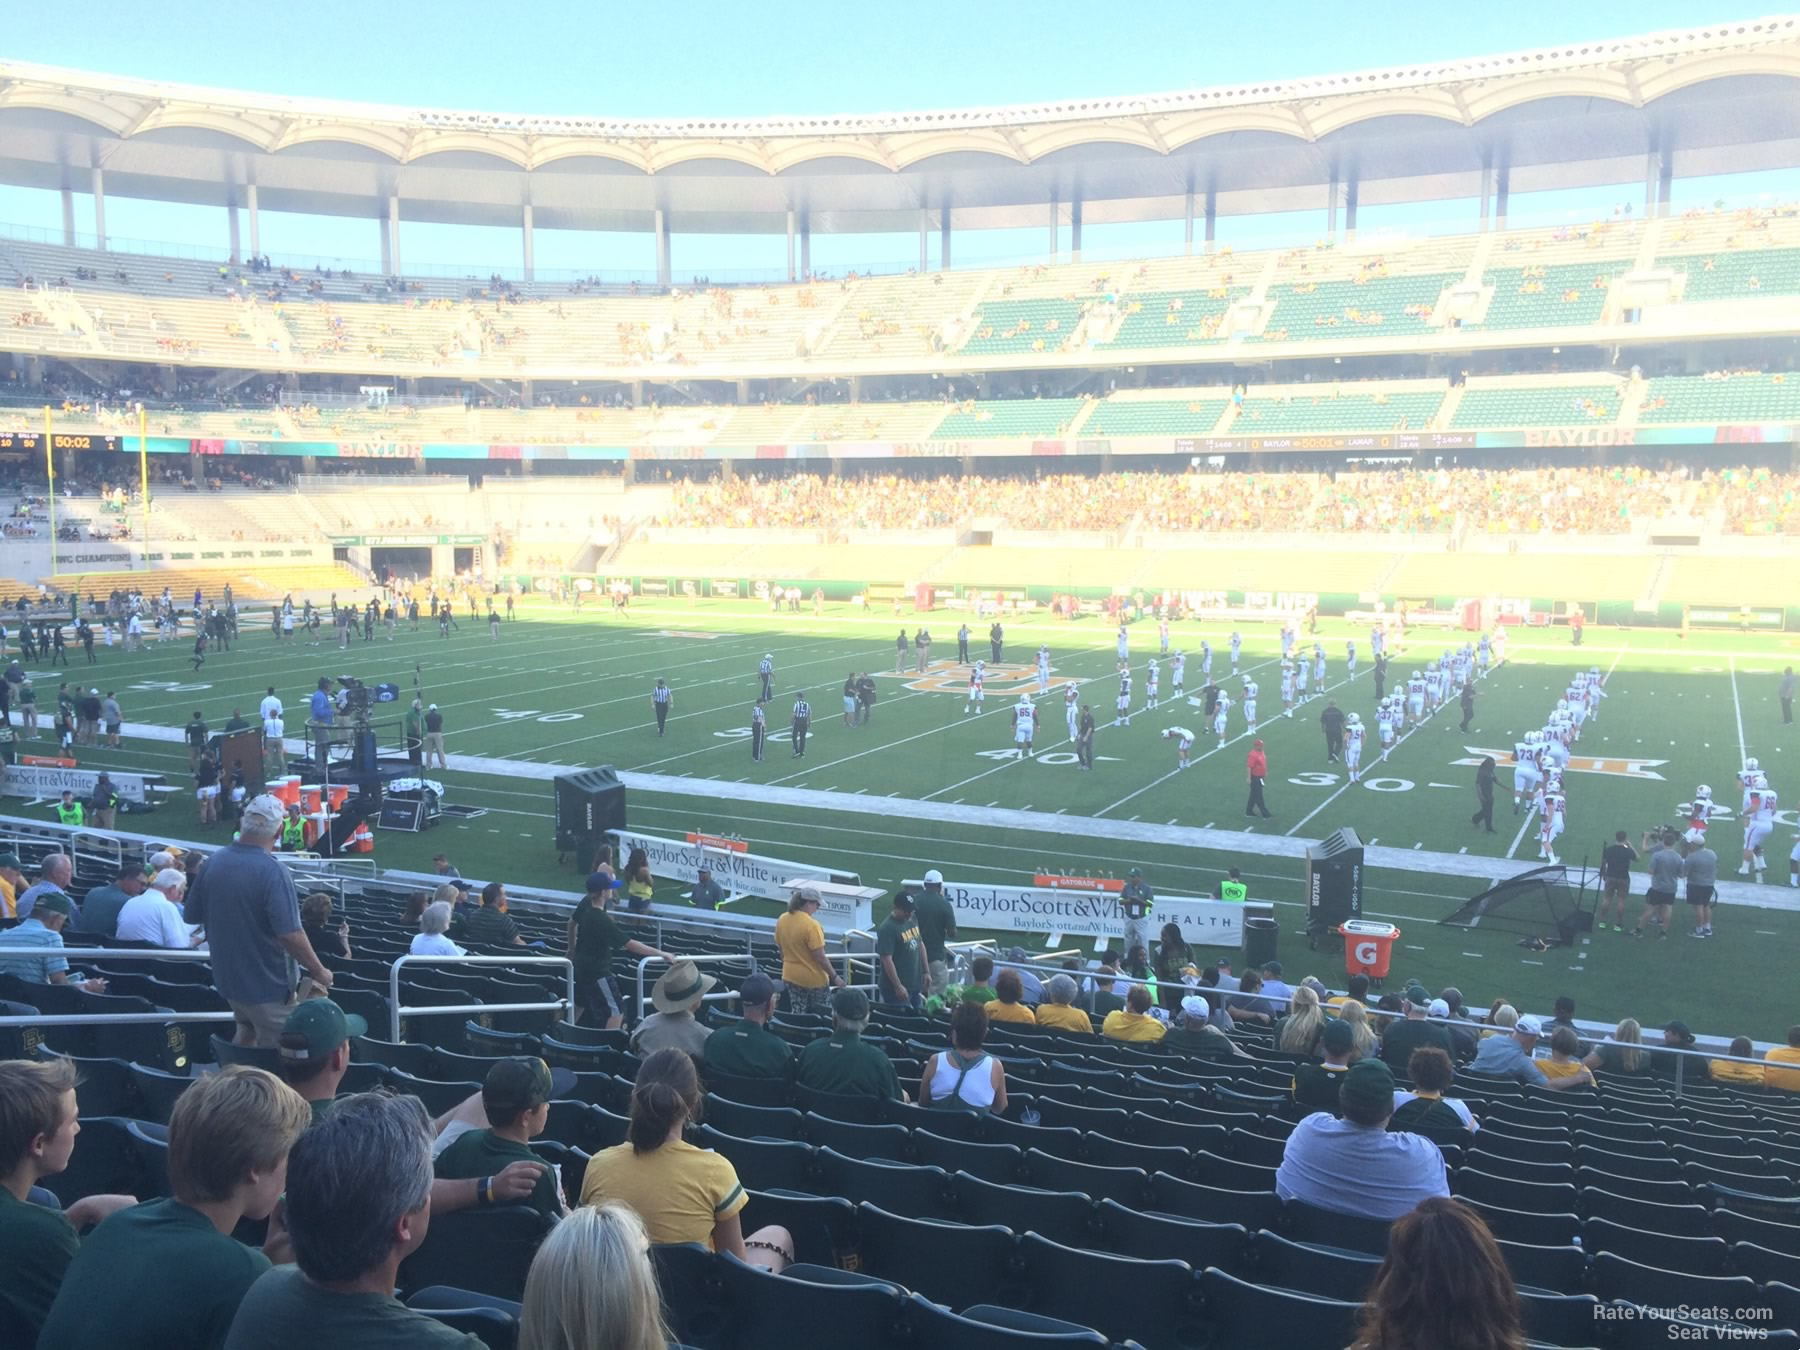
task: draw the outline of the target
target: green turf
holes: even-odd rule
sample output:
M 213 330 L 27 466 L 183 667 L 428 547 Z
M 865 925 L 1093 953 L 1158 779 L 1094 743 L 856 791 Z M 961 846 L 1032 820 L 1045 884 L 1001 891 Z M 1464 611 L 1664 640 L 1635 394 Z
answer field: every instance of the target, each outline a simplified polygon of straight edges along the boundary
M 1298 928 L 1301 863 L 1256 855 L 1256 834 L 1314 837 L 1346 824 L 1381 846 L 1537 860 L 1535 841 L 1502 800 L 1493 837 L 1473 831 L 1470 749 L 1502 748 L 1543 719 L 1574 665 L 1609 671 L 1608 696 L 1575 753 L 1636 772 L 1570 773 L 1565 862 L 1594 858 L 1613 830 L 1667 822 L 1702 780 L 1732 809 L 1741 742 L 1790 793 L 1783 763 L 1794 729 L 1779 726 L 1775 675 L 1800 644 L 1787 636 L 1590 630 L 1586 647 L 1573 652 L 1563 632 L 1514 634 L 1508 665 L 1484 680 L 1471 733 L 1460 735 L 1454 707 L 1440 712 L 1378 765 L 1371 735 L 1363 784 L 1349 787 L 1325 755 L 1316 701 L 1279 719 L 1273 628 L 1245 625 L 1244 666 L 1260 679 L 1274 821 L 1243 819 L 1245 726 L 1234 708 L 1225 749 L 1202 736 L 1191 769 L 1178 773 L 1164 726 L 1202 727 L 1196 708 L 1166 706 L 1143 712 L 1143 663 L 1157 645 L 1153 622 L 1132 626 L 1136 710 L 1129 728 L 1108 727 L 1115 684 L 1114 628 L 1096 620 L 1008 623 L 1008 658 L 1026 661 L 1047 641 L 1056 677 L 1080 680 L 1101 722 L 1094 773 L 1066 764 L 1060 687 L 1045 700 L 1035 759 L 1009 758 L 1011 682 L 991 680 L 985 715 L 964 715 L 963 673 L 950 669 L 939 692 L 893 676 L 895 618 L 871 619 L 842 606 L 780 617 L 748 602 L 642 601 L 628 618 L 531 606 L 492 643 L 483 624 L 441 641 L 428 624 L 393 641 L 311 649 L 254 630 L 195 674 L 177 643 L 136 656 L 102 649 L 98 686 L 118 690 L 128 719 L 178 727 L 197 706 L 216 729 L 236 706 L 250 716 L 268 683 L 287 700 L 291 730 L 317 675 L 345 672 L 411 687 L 416 662 L 423 692 L 445 710 L 451 753 L 572 765 L 600 764 L 720 782 L 722 797 L 632 792 L 632 824 L 654 834 L 700 829 L 744 836 L 758 852 L 830 863 L 886 886 L 936 864 L 954 879 L 1022 884 L 1038 870 L 1117 874 L 1139 864 L 1164 893 L 1203 893 L 1230 863 L 1242 866 L 1256 896 L 1277 902 L 1289 972 L 1336 976 L 1339 957 L 1307 954 Z M 1572 951 L 1529 955 L 1501 935 L 1440 929 L 1435 921 L 1481 886 L 1462 877 L 1371 870 L 1366 908 L 1403 926 L 1395 974 L 1462 986 L 1474 1002 L 1502 994 L 1538 1007 L 1569 991 L 1592 1016 L 1682 1017 L 1710 1030 L 1778 1037 L 1794 1014 L 1771 990 L 1786 986 L 1785 957 L 1800 929 L 1790 911 L 1721 911 L 1714 941 L 1635 942 L 1608 932 Z M 552 850 L 548 782 L 449 771 L 450 801 L 485 807 L 489 814 L 417 836 L 379 833 L 377 861 L 417 869 L 442 848 L 467 875 L 573 887 Z M 980 821 L 925 822 L 862 812 L 801 810 L 755 798 L 756 784 L 1041 812 L 1042 830 L 1001 830 Z M 771 728 L 782 731 L 796 690 L 812 700 L 815 730 L 804 761 L 773 739 L 764 763 L 752 764 L 745 737 L 763 652 L 777 660 Z M 1096 837 L 1080 818 L 1248 830 L 1241 852 L 1141 845 Z M 1345 624 L 1321 624 L 1332 697 L 1369 715 L 1367 634 L 1357 633 L 1363 673 L 1343 687 Z M 139 741 L 117 752 L 84 750 L 83 762 L 160 769 L 186 782 L 182 747 Z M 874 670 L 882 693 L 870 726 L 842 727 L 840 689 L 846 672 Z M 1213 641 L 1216 674 L 1230 669 L 1224 627 L 1178 624 L 1173 645 L 1189 650 L 1189 691 L 1198 689 L 1198 639 Z M 659 674 L 677 691 L 666 739 L 655 736 L 648 689 Z M 186 797 L 150 819 L 173 836 L 197 832 Z M 956 615 L 933 618 L 935 664 L 954 664 Z M 1725 874 L 1734 873 L 1739 826 L 1724 819 L 1712 831 Z M 1776 884 L 1794 835 L 1784 825 L 1769 846 Z M 1410 643 L 1419 656 L 1462 638 L 1418 630 Z M 58 672 L 37 672 L 41 704 L 51 709 Z M 1410 667 L 1392 659 L 1390 683 Z

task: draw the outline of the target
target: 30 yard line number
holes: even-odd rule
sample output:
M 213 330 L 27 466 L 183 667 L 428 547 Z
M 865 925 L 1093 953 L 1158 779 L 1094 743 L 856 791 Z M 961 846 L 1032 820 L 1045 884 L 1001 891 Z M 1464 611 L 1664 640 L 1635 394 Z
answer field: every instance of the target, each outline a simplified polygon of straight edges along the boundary
M 577 712 L 543 713 L 538 710 L 515 710 L 494 708 L 489 710 L 496 718 L 509 721 L 530 719 L 540 723 L 552 724 L 570 722 L 582 719 L 584 715 Z

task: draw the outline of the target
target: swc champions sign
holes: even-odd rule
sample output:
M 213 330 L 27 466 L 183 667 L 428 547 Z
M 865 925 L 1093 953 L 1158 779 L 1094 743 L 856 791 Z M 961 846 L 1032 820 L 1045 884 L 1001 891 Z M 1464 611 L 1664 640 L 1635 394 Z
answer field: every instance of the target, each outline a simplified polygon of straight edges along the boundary
M 1055 887 L 1010 887 L 946 882 L 942 890 L 955 908 L 958 926 L 1024 933 L 1046 933 L 1124 939 L 1124 922 L 1117 895 Z M 1267 902 L 1227 902 L 1193 897 L 1157 896 L 1149 920 L 1154 931 L 1170 921 L 1179 924 L 1185 941 L 1193 945 L 1239 948 L 1243 945 L 1244 919 L 1249 916 L 1272 917 L 1272 905 Z M 921 880 L 906 880 L 902 885 L 916 893 L 924 887 Z
M 652 874 L 691 883 L 697 880 L 700 867 L 706 867 L 729 895 L 748 895 L 787 903 L 791 895 L 786 882 L 800 879 L 858 885 L 860 879 L 853 873 L 840 873 L 818 865 L 792 862 L 701 843 L 665 839 L 628 830 L 611 831 L 623 851 L 645 850 Z M 823 893 L 816 919 L 827 932 L 840 933 L 854 928 L 871 929 L 874 921 L 868 903 L 854 904 L 841 897 Z

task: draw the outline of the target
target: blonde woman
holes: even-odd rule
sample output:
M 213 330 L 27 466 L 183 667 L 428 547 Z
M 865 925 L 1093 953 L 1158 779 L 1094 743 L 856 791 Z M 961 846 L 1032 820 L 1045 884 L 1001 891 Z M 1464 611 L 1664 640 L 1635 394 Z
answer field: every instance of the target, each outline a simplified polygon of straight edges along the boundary
M 1354 1038 L 1354 1046 L 1346 1063 L 1353 1064 L 1364 1058 L 1373 1057 L 1376 1049 L 1376 1037 L 1369 1023 L 1366 1005 L 1357 999 L 1346 999 L 1339 1009 L 1339 1019 L 1351 1027 Z
M 1582 1062 L 1591 1070 L 1620 1074 L 1637 1075 L 1647 1073 L 1650 1067 L 1649 1054 L 1641 1048 L 1642 1041 L 1641 1028 L 1637 1020 L 1628 1018 L 1618 1023 L 1612 1038 L 1613 1043 L 1600 1043 Z
M 1281 1052 L 1310 1056 L 1316 1055 L 1325 1019 L 1317 993 L 1309 986 L 1302 984 L 1294 990 L 1288 1015 L 1279 1021 L 1277 1033 L 1277 1047 Z
M 1492 1010 L 1490 1017 L 1490 1028 L 1482 1033 L 1484 1038 L 1493 1036 L 1510 1034 L 1517 1024 L 1519 1015 L 1515 1007 L 1506 1003 L 1501 1003 Z
M 673 1340 L 665 1324 L 645 1227 L 635 1212 L 620 1203 L 578 1208 L 555 1227 L 541 1245 L 531 1265 L 524 1292 L 518 1342 L 519 1350 L 662 1350 Z

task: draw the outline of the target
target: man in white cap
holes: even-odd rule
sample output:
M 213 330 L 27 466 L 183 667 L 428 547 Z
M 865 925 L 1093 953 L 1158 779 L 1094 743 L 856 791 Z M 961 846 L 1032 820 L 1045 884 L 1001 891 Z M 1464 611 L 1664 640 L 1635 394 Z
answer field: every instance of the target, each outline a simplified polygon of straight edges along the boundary
M 942 990 L 949 985 L 949 955 L 947 943 L 958 937 L 954 905 L 944 893 L 942 872 L 934 868 L 925 872 L 922 888 L 915 898 L 916 906 L 915 915 L 919 926 L 933 989 Z
M 437 767 L 447 770 L 448 766 L 444 750 L 444 719 L 436 704 L 432 702 L 426 710 L 424 721 L 425 732 L 424 739 L 425 767 L 431 769 L 433 755 L 437 760 Z
M 1533 1063 L 1532 1053 L 1543 1029 L 1535 1016 L 1526 1015 L 1519 1018 L 1511 1035 L 1503 1034 L 1492 1035 L 1483 1040 L 1468 1068 L 1471 1072 L 1509 1078 L 1542 1088 L 1556 1089 L 1559 1084 L 1566 1086 L 1578 1082 L 1575 1077 L 1551 1079 Z
M 320 990 L 330 989 L 332 974 L 317 957 L 302 927 L 297 893 L 286 868 L 272 856 L 285 812 L 281 801 L 264 793 L 245 803 L 236 840 L 210 857 L 195 878 L 186 903 L 186 919 L 207 929 L 214 985 L 234 1012 L 236 1044 L 275 1048 L 296 998 L 296 964 Z

